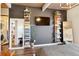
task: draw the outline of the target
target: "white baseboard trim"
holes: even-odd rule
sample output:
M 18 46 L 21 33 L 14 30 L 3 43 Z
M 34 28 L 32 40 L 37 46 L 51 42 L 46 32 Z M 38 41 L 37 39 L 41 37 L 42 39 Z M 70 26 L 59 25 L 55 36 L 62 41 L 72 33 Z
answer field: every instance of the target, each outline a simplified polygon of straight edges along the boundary
M 62 42 L 56 42 L 58 43 L 54 43 L 44 44 L 34 45 L 34 47 L 42 47 L 46 46 L 57 45 Z
M 56 42 L 58 43 L 54 43 L 44 44 L 34 45 L 33 48 L 35 47 L 39 47 L 50 46 L 57 45 L 61 43 L 62 42 Z M 17 47 L 15 48 L 8 48 L 12 50 L 15 49 L 24 49 L 26 47 Z

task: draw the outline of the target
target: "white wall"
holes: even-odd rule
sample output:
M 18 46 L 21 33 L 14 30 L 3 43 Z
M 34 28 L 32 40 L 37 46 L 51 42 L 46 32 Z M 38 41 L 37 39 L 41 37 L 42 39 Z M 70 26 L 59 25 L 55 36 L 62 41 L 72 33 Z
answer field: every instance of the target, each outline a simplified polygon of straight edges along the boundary
M 68 21 L 72 21 L 73 34 L 74 37 L 73 41 L 74 43 L 79 44 L 79 6 L 77 6 L 67 11 L 67 19 Z

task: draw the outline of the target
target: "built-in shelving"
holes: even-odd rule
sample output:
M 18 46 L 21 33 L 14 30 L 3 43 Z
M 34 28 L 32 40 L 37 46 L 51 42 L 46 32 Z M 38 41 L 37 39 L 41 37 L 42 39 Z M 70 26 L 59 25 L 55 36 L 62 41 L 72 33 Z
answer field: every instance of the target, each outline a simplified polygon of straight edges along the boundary
M 54 23 L 53 31 L 54 29 L 53 33 L 54 31 L 53 36 L 54 37 L 53 42 L 61 42 L 59 41 L 63 40 L 61 34 L 64 34 L 60 31 L 63 31 L 61 26 L 62 24 L 62 19 L 60 11 L 56 11 L 54 14 L 54 18 L 53 25 Z
M 31 33 L 30 20 L 30 12 L 27 8 L 25 11 L 24 9 L 24 46 L 26 47 L 30 47 L 30 42 L 31 36 L 30 32 Z

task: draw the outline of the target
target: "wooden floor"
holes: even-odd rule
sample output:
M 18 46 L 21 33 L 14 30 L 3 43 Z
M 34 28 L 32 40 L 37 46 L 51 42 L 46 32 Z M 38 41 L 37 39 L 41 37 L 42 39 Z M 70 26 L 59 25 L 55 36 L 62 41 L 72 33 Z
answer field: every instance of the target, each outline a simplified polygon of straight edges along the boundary
M 35 49 L 31 48 L 20 49 L 12 50 L 15 51 L 15 56 L 33 56 L 35 54 L 37 56 L 79 56 L 79 45 L 70 44 L 67 44 L 63 45 L 53 45 L 49 46 L 37 47 L 33 48 Z M 2 50 L 5 48 L 5 49 L 4 51 L 8 53 L 10 52 L 7 52 L 11 50 L 6 50 L 8 48 L 4 47 Z M 8 56 L 10 56 L 9 54 Z M 4 56 L 5 56 L 5 55 L 4 54 Z
M 3 45 L 5 46 L 1 46 L 1 51 L 0 55 L 3 56 L 13 56 L 11 55 L 16 56 L 33 56 L 34 52 L 34 49 L 30 48 L 21 49 L 11 50 L 9 49 L 8 45 Z
M 36 56 L 47 56 L 45 52 L 42 48 L 36 48 L 35 51 Z
M 15 51 L 9 50 L 8 45 L 5 45 L 1 46 L 1 49 L 0 56 L 15 56 L 15 54 L 16 56 Z
M 32 48 L 24 48 L 26 49 L 21 49 L 15 50 L 16 52 L 16 56 L 33 56 L 34 52 Z

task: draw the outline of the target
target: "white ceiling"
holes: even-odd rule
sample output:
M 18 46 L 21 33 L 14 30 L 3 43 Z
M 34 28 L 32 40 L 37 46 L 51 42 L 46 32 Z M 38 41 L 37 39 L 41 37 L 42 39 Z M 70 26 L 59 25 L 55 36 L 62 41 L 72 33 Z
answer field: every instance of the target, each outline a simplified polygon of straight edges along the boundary
M 15 4 L 24 6 L 29 7 L 35 7 L 42 8 L 45 3 L 13 3 Z M 46 8 L 50 9 L 54 9 L 63 10 L 67 10 L 71 8 L 62 8 L 60 7 L 60 3 L 52 3 Z M 65 3 L 61 4 L 63 5 L 67 4 Z M 72 5 L 76 4 L 74 3 L 70 4 Z

